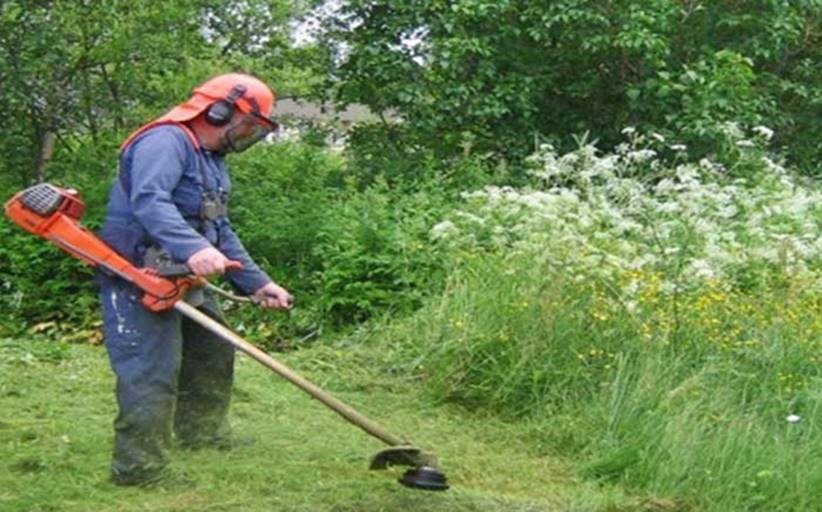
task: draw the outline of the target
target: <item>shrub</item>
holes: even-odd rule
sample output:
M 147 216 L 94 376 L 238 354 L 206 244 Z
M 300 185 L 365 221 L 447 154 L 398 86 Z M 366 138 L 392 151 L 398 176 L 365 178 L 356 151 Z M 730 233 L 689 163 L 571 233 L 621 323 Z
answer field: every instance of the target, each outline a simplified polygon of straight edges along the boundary
M 672 497 L 681 508 L 705 510 L 813 510 L 819 499 L 817 453 L 822 447 L 818 432 L 822 351 L 822 265 L 820 194 L 774 162 L 757 144 L 733 144 L 738 157 L 723 165 L 707 160 L 689 164 L 682 153 L 665 162 L 641 142 L 649 140 L 628 129 L 632 142 L 602 156 L 591 144 L 564 155 L 545 147 L 532 159 L 535 182 L 531 188 L 492 187 L 466 194 L 464 205 L 431 230 L 448 264 L 445 292 L 408 319 L 388 325 L 376 333 L 408 373 L 424 381 L 433 397 L 528 420 L 534 425 L 533 449 L 572 456 L 583 478 L 621 483 L 637 491 Z
M 321 264 L 316 276 L 321 294 L 320 301 L 323 309 L 337 325 L 361 321 L 384 312 L 402 313 L 415 309 L 430 292 L 430 287 L 439 288 L 441 265 L 427 243 L 427 234 L 432 222 L 440 215 L 442 198 L 433 191 L 403 193 L 390 190 L 383 181 L 332 205 L 327 220 L 320 230 L 314 254 Z

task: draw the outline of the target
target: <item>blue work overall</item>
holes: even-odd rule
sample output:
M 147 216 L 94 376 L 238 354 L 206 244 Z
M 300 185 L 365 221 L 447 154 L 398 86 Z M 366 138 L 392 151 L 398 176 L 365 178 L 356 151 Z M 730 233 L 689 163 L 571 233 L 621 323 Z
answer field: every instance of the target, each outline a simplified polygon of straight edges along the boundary
M 209 331 L 173 310 L 162 313 L 151 312 L 140 304 L 141 293 L 136 287 L 114 276 L 100 275 L 100 283 L 105 344 L 116 379 L 116 393 L 119 413 L 114 423 L 113 477 L 122 484 L 154 478 L 166 464 L 173 431 L 181 444 L 188 446 L 223 446 L 230 440 L 227 416 L 233 379 L 234 349 Z M 121 151 L 119 176 L 110 193 L 106 219 L 100 233 L 101 238 L 134 265 L 142 266 L 145 252 L 152 247 L 166 251 L 174 261 L 183 262 L 199 250 L 213 245 L 230 259 L 242 262 L 243 270 L 229 273 L 225 277 L 243 293 L 250 294 L 269 282 L 270 278 L 253 262 L 232 229 L 225 212 L 212 219 L 203 218 L 201 210 L 204 196 L 216 196 L 225 205 L 230 191 L 230 181 L 221 155 L 199 147 L 192 141 L 192 134 L 180 125 L 166 124 L 148 129 Z M 219 312 L 210 299 L 199 309 L 220 321 Z

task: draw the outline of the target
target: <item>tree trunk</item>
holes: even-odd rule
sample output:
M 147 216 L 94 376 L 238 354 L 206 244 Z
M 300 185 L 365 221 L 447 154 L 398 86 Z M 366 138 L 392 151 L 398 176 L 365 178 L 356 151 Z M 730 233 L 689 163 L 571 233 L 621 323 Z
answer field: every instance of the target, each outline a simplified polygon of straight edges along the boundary
M 56 137 L 56 132 L 46 127 L 41 133 L 39 139 L 39 148 L 36 160 L 34 172 L 35 182 L 40 183 L 45 181 L 45 170 L 52 157 L 54 149 Z

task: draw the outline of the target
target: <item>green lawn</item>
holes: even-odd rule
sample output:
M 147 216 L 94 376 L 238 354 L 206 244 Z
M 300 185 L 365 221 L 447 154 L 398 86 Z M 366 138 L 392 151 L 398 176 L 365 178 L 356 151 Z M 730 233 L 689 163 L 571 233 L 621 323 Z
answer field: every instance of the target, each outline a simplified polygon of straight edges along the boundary
M 600 487 L 578 481 L 561 461 L 529 453 L 526 428 L 428 403 L 416 390 L 398 378 L 370 373 L 368 368 L 354 367 L 351 358 L 334 356 L 341 352 L 319 347 L 285 355 L 281 359 L 297 369 L 308 368 L 306 375 L 387 427 L 436 452 L 453 488 L 444 494 L 407 489 L 395 482 L 402 469 L 374 472 L 367 470 L 370 457 L 384 446 L 254 362 L 240 356 L 231 418 L 236 436 L 249 442 L 231 451 L 173 452 L 173 468 L 192 482 L 151 489 L 118 488 L 107 481 L 114 409 L 113 382 L 103 347 L 58 344 L 54 342 L 0 339 L 0 511 L 402 511 L 549 511 L 554 510 L 601 511 L 662 510 L 665 504 L 631 498 L 615 488 Z

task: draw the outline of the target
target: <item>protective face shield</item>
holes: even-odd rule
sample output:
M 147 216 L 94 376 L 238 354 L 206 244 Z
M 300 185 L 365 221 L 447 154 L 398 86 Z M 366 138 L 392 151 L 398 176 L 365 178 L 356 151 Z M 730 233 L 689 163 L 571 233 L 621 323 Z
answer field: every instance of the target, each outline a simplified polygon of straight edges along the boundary
M 196 88 L 189 99 L 173 108 L 167 113 L 135 130 L 121 145 L 121 151 L 125 150 L 139 135 L 155 126 L 163 124 L 185 124 L 202 115 L 209 119 L 209 124 L 220 131 L 220 152 L 243 151 L 278 128 L 276 123 L 269 118 L 273 115 L 275 103 L 275 94 L 265 83 L 250 75 L 235 73 L 228 73 L 213 77 Z M 199 150 L 200 142 L 194 135 L 187 132 L 192 145 Z
M 254 113 L 238 113 L 227 128 L 223 136 L 223 143 L 225 152 L 231 152 L 238 153 L 244 151 L 267 136 L 268 134 L 276 131 L 279 127 L 274 121 Z

